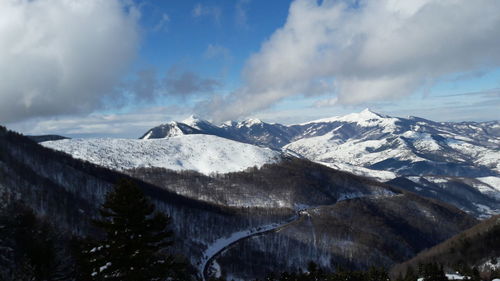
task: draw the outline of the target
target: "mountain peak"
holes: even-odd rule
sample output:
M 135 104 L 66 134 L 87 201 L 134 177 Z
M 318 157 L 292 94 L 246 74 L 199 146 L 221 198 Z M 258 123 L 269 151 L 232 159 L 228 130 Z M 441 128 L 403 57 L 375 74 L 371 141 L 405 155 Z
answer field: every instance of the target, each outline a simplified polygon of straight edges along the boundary
M 242 122 L 241 123 L 242 126 L 251 126 L 260 124 L 265 123 L 259 119 L 253 118 L 250 119 L 246 120 Z
M 359 113 L 360 114 L 372 114 L 379 115 L 379 114 L 373 111 L 369 108 L 366 108 Z
M 193 114 L 191 115 L 185 119 L 180 122 L 190 125 L 189 124 L 191 123 L 203 121 L 206 121 L 196 115 Z
M 379 120 L 388 118 L 392 118 L 389 116 L 377 113 L 373 111 L 368 108 L 367 108 L 358 113 L 353 113 L 345 115 L 340 117 L 335 117 L 340 121 L 355 122 L 364 121 L 375 120 Z
M 212 125 L 210 122 L 195 115 L 190 115 L 190 116 L 182 121 L 180 122 L 197 129 L 201 129 L 199 127 L 200 124 L 207 124 Z

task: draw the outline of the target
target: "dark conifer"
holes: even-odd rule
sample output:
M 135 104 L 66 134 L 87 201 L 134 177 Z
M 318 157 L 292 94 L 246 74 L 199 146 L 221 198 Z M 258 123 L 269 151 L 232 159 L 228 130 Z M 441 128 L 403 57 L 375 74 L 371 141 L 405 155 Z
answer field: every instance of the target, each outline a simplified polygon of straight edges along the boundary
M 64 242 L 61 236 L 58 235 L 51 225 L 45 220 L 37 217 L 31 209 L 18 202 L 14 202 L 1 211 L 0 218 L 0 280 L 22 280 L 45 281 L 66 280 L 71 279 L 71 272 L 66 268 L 64 263 L 65 257 L 62 249 Z
M 94 221 L 95 225 L 104 232 L 104 239 L 97 241 L 86 240 L 87 245 L 82 258 L 88 263 L 81 266 L 85 271 L 83 280 L 105 280 L 138 281 L 166 280 L 173 277 L 177 266 L 172 256 L 165 253 L 166 248 L 172 245 L 172 233 L 168 228 L 171 220 L 168 216 L 154 212 L 155 208 L 136 185 L 132 181 L 124 180 L 116 185 L 113 191 L 108 194 L 100 212 L 102 219 Z

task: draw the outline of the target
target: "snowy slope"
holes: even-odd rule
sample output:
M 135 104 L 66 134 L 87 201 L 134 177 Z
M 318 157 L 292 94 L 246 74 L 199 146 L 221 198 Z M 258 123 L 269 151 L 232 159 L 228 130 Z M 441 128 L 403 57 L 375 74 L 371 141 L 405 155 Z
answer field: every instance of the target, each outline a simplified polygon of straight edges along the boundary
M 500 213 L 500 134 L 498 122 L 477 123 L 473 122 L 451 123 L 441 123 L 414 117 L 404 118 L 396 118 L 365 110 L 344 116 L 318 120 L 291 126 L 303 130 L 294 140 L 282 148 L 287 151 L 291 151 L 306 158 L 331 167 L 374 178 L 384 181 L 390 181 L 398 186 L 426 196 L 450 203 L 481 218 L 485 218 Z M 410 179 L 414 184 L 408 184 L 397 177 Z
M 344 116 L 317 120 L 306 123 L 291 126 L 302 130 L 301 134 L 294 137 L 294 141 L 283 147 L 312 160 L 336 164 L 340 163 L 381 170 L 388 170 L 402 175 L 409 174 L 439 174 L 443 175 L 476 177 L 481 176 L 497 176 L 500 172 L 500 133 L 498 129 L 498 122 L 480 123 L 469 122 L 465 123 L 440 123 L 415 117 L 403 118 L 396 118 L 366 110 Z M 442 165 L 442 163 L 450 163 L 453 165 Z
M 193 170 L 205 174 L 241 171 L 251 167 L 279 161 L 281 154 L 273 150 L 233 141 L 211 135 L 196 134 L 175 136 L 164 139 L 138 140 L 132 139 L 73 139 L 43 142 L 43 146 L 68 153 L 74 157 L 85 160 L 99 165 L 118 170 L 124 170 L 139 167 L 160 167 L 175 170 Z
M 388 132 L 392 132 L 397 128 L 396 123 L 399 119 L 373 112 L 368 109 L 366 109 L 358 113 L 352 113 L 347 115 L 321 119 L 308 122 L 299 125 L 306 126 L 314 124 L 331 123 L 338 122 L 349 123 L 353 123 L 361 127 L 372 127 L 379 126 L 383 127 L 383 131 Z

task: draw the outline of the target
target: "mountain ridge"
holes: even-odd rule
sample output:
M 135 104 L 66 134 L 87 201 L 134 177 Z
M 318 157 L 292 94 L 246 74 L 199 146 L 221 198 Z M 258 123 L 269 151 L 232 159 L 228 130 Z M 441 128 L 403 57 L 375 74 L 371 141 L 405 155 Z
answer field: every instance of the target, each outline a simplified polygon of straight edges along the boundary
M 465 204 L 458 207 L 480 216 L 489 208 L 490 215 L 500 214 L 500 121 L 474 122 L 438 122 L 414 116 L 404 118 L 389 116 L 366 109 L 358 113 L 320 119 L 298 124 L 287 125 L 266 123 L 259 120 L 229 121 L 217 126 L 195 117 L 190 117 L 191 124 L 196 123 L 210 124 L 205 131 L 200 127 L 202 133 L 215 135 L 237 141 L 282 150 L 290 154 L 308 159 L 328 166 L 385 181 L 395 180 L 400 177 L 416 181 L 415 177 L 422 177 L 418 184 L 407 185 L 410 191 L 455 204 L 457 194 L 461 192 L 472 201 L 488 207 Z M 424 189 L 433 190 L 442 195 L 423 191 Z M 432 176 L 431 180 L 424 178 Z

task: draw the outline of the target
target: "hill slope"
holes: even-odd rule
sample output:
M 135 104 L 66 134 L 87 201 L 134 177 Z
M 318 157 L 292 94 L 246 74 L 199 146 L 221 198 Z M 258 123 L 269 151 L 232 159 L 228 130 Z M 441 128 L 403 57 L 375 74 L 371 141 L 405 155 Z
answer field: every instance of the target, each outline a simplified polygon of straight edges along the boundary
M 495 216 L 469 229 L 468 229 L 433 247 L 420 253 L 415 257 L 404 263 L 395 266 L 392 270 L 394 275 L 404 272 L 410 267 L 417 268 L 419 263 L 437 262 L 451 269 L 456 269 L 462 266 L 473 267 L 478 267 L 480 271 L 500 270 L 500 216 Z
M 124 170 L 141 167 L 153 167 L 166 168 L 172 170 L 193 170 L 207 175 L 213 173 L 225 173 L 245 170 L 250 167 L 259 167 L 264 164 L 277 162 L 282 157 L 279 152 L 210 135 L 195 134 L 193 135 L 183 135 L 175 136 L 164 139 L 141 140 L 127 139 L 73 139 L 43 142 L 43 146 L 68 153 L 76 158 L 88 161 L 98 165 L 117 170 Z

